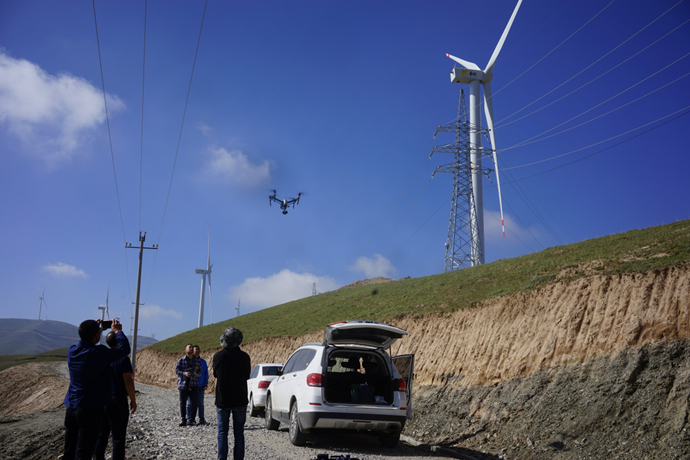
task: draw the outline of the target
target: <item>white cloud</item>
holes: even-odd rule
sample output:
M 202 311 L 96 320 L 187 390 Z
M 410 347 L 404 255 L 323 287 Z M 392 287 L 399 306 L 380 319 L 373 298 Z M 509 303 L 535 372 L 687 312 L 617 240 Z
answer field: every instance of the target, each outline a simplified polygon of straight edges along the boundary
M 270 178 L 271 162 L 267 160 L 263 160 L 258 164 L 252 163 L 242 151 L 238 150 L 228 151 L 223 148 L 212 148 L 210 151 L 209 160 L 205 167 L 205 173 L 209 174 L 225 182 L 248 187 L 254 187 L 269 182 Z
M 396 269 L 389 260 L 380 254 L 375 254 L 371 259 L 361 255 L 353 264 L 350 268 L 350 271 L 363 273 L 367 278 L 382 277 L 389 277 L 395 273 Z
M 43 270 L 48 272 L 57 277 L 77 277 L 88 278 L 88 276 L 83 270 L 79 269 L 74 266 L 59 262 L 56 264 L 50 265 L 46 265 L 42 267 Z
M 70 159 L 80 143 L 84 142 L 93 129 L 105 121 L 105 113 L 102 90 L 82 78 L 63 73 L 56 76 L 50 75 L 37 65 L 24 59 L 16 59 L 0 52 L 0 123 L 21 140 L 26 150 L 40 156 L 51 165 Z M 110 113 L 123 108 L 125 104 L 116 96 L 108 95 L 108 106 Z
M 312 294 L 313 284 L 316 283 L 316 289 L 320 292 L 326 292 L 337 288 L 336 282 L 330 277 L 322 277 L 308 273 L 297 273 L 288 269 L 284 269 L 278 273 L 265 278 L 248 278 L 240 285 L 231 287 L 228 292 L 231 300 L 241 299 L 241 306 L 246 306 L 264 308 L 273 306 L 306 297 Z
M 161 319 L 167 316 L 178 319 L 182 318 L 182 314 L 173 310 L 166 310 L 157 305 L 144 305 L 140 307 L 140 317 L 147 320 L 154 319 Z
M 209 136 L 209 134 L 213 132 L 213 128 L 202 122 L 200 122 L 197 126 L 197 127 L 205 136 Z
M 509 214 L 504 214 L 505 231 L 506 233 L 504 239 L 500 219 L 500 211 L 485 208 L 484 221 L 486 262 L 490 262 L 495 260 L 509 258 L 533 252 L 543 250 L 542 246 L 535 240 L 535 238 L 543 243 L 543 236 L 537 228 L 531 227 L 527 230 Z

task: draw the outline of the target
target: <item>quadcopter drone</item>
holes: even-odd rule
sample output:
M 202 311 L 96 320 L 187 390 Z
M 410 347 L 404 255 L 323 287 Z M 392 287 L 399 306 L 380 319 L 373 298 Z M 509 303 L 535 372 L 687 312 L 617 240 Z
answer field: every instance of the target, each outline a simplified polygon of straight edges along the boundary
M 272 201 L 279 203 L 283 214 L 285 215 L 288 213 L 287 208 L 291 203 L 293 208 L 299 203 L 301 195 L 299 192 L 297 197 L 289 200 L 276 198 L 276 190 L 273 190 L 273 194 L 269 196 L 269 205 L 272 205 Z

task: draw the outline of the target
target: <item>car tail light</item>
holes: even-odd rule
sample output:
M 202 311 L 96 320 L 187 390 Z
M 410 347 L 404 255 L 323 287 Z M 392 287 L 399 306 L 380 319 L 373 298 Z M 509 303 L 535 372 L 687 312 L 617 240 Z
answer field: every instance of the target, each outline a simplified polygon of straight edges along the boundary
M 260 381 L 258 385 L 259 390 L 260 389 L 264 389 L 268 388 L 271 382 L 272 381 Z
M 398 387 L 399 388 L 395 391 L 406 392 L 406 384 L 405 380 L 401 378 L 402 379 L 397 379 Z
M 307 381 L 307 385 L 311 387 L 321 387 L 322 385 L 322 374 L 313 373 L 308 375 L 306 379 Z

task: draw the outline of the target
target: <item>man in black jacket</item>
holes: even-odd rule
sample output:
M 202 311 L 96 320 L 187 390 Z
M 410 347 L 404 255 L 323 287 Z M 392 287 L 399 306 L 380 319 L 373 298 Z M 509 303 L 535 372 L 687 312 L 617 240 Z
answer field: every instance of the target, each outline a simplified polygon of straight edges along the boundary
M 243 339 L 242 331 L 229 326 L 220 338 L 223 349 L 214 355 L 212 367 L 216 380 L 215 398 L 218 426 L 218 460 L 227 460 L 228 452 L 228 442 L 229 420 L 231 413 L 233 421 L 234 443 L 233 460 L 242 460 L 244 456 L 245 445 L 244 432 L 244 426 L 246 419 L 246 407 L 248 403 L 247 390 L 247 384 L 251 371 L 251 364 L 249 355 L 238 347 Z

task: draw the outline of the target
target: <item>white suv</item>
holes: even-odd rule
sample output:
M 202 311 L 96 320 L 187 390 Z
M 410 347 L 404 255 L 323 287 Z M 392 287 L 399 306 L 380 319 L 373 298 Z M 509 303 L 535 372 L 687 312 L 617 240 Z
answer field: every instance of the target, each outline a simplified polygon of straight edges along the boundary
M 322 429 L 349 430 L 363 431 L 378 435 L 380 443 L 388 448 L 396 446 L 407 419 L 411 418 L 411 402 L 410 397 L 413 369 L 413 354 L 391 358 L 386 350 L 398 339 L 408 334 L 405 330 L 385 324 L 371 321 L 349 321 L 331 324 L 327 327 L 323 343 L 307 343 L 296 350 L 287 361 L 279 377 L 271 382 L 267 391 L 265 411 L 265 427 L 270 430 L 277 430 L 281 422 L 289 424 L 290 441 L 295 445 L 304 445 L 308 433 Z

